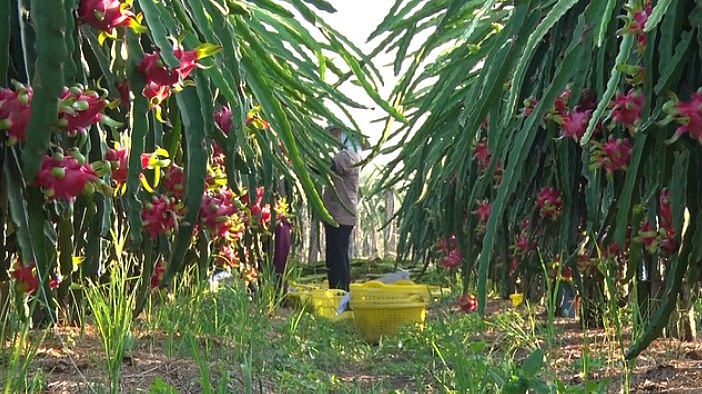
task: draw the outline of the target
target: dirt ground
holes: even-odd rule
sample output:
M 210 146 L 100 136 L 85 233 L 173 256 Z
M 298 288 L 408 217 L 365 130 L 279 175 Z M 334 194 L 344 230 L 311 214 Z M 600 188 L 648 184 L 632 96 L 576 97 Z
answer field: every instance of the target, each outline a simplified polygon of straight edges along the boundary
M 88 393 L 93 392 L 86 382 L 103 382 L 106 388 L 108 382 L 103 365 L 101 344 L 97 334 L 91 327 L 87 327 L 82 336 L 78 328 L 56 328 L 47 337 L 37 353 L 32 368 L 33 372 L 42 369 L 45 379 L 47 393 Z M 629 386 L 632 393 L 702 393 L 702 343 L 681 342 L 674 339 L 658 339 L 638 359 Z M 611 381 L 608 391 L 613 393 L 620 392 L 625 375 L 615 362 L 607 361 L 618 357 L 617 350 L 611 348 L 603 330 L 589 330 L 586 337 L 577 321 L 572 319 L 558 319 L 556 324 L 560 347 L 549 357 L 559 376 L 564 382 L 575 384 L 582 382 L 583 378 L 570 367 L 582 357 L 584 340 L 588 342 L 589 358 L 593 360 L 593 372 L 589 378 L 597 380 L 608 377 Z M 176 388 L 182 393 L 201 393 L 199 368 L 195 361 L 166 356 L 160 348 L 141 347 L 132 350 L 124 360 L 122 371 L 122 392 L 129 393 L 147 392 L 155 380 L 159 379 Z M 488 314 L 510 307 L 504 301 L 492 301 L 488 308 Z M 232 371 L 232 376 L 245 376 L 241 371 Z M 138 341 L 145 344 L 154 341 Z M 264 386 L 260 391 L 267 392 Z
M 662 338 L 653 342 L 637 359 L 628 385 L 631 393 L 702 393 L 702 342 L 684 342 L 670 338 Z M 562 345 L 558 352 L 559 357 L 553 361 L 557 369 L 560 364 L 571 364 L 582 357 L 584 345 L 583 330 L 577 322 L 559 320 L 558 325 L 563 328 L 560 340 Z M 621 359 L 621 353 L 616 349 L 611 348 L 611 343 L 605 340 L 604 329 L 590 329 L 588 335 L 590 357 L 594 359 Z M 598 380 L 608 376 L 611 382 L 608 391 L 612 393 L 623 392 L 622 388 L 625 383 L 625 375 L 623 369 L 615 366 L 621 363 L 603 361 L 601 365 L 597 365 L 599 371 L 591 373 L 589 378 Z M 559 373 L 564 381 L 575 384 L 582 382 L 583 376 Z
M 630 393 L 702 393 L 702 341 L 686 342 L 671 338 L 660 338 L 656 340 L 637 357 L 628 385 L 625 379 L 625 372 L 621 365 L 622 354 L 619 346 L 613 346 L 614 341 L 612 329 L 608 332 L 601 328 L 590 328 L 586 335 L 578 319 L 555 318 L 557 348 L 548 354 L 548 358 L 561 381 L 570 384 L 581 384 L 584 378 L 581 373 L 573 372 L 573 365 L 583 358 L 584 350 L 588 352 L 592 371 L 589 375 L 589 380 L 609 379 L 607 393 L 621 393 L 628 392 L 623 388 L 628 386 Z M 511 308 L 509 301 L 493 300 L 486 308 L 486 316 Z M 625 350 L 630 343 L 628 332 L 624 332 L 622 340 Z M 542 312 L 537 318 L 537 324 L 545 324 L 545 316 Z

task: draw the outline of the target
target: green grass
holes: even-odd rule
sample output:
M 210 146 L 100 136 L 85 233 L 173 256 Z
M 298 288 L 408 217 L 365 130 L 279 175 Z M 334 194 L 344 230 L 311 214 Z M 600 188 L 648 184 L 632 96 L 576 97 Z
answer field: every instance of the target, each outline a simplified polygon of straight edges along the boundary
M 518 310 L 507 308 L 482 321 L 477 314 L 466 314 L 456 308 L 457 290 L 430 306 L 430 312 L 423 331 L 408 328 L 391 338 L 385 338 L 373 346 L 360 339 L 350 321 L 332 322 L 299 309 L 283 306 L 276 292 L 264 285 L 256 294 L 249 293 L 242 282 L 235 280 L 213 292 L 207 283 L 195 285 L 186 277 L 169 292 L 161 291 L 153 292 L 144 312 L 131 327 L 134 343 L 124 349 L 147 349 L 151 353 L 190 363 L 198 372 L 194 383 L 202 393 L 261 392 L 332 392 L 336 393 L 441 392 L 449 393 L 480 392 L 524 393 L 526 389 L 535 392 L 602 392 L 606 384 L 586 380 L 580 384 L 568 384 L 559 378 L 553 361 L 558 356 L 560 329 L 535 306 L 528 304 Z M 18 345 L 27 341 L 26 331 L 18 330 L 14 346 L 8 350 L 12 357 L 3 359 L 0 378 L 6 379 L 22 371 L 22 389 L 26 392 L 38 392 L 49 379 L 47 371 L 21 367 L 31 363 L 36 351 L 24 354 Z M 584 353 L 583 357 L 560 369 L 586 373 L 604 366 L 600 355 Z M 159 378 L 150 380 L 140 389 L 154 393 L 179 393 L 173 382 Z M 105 370 L 101 381 L 89 382 L 97 393 L 110 392 L 109 372 Z M 98 349 L 94 349 L 93 362 L 97 368 L 105 368 Z M 95 316 L 87 314 L 87 324 L 95 325 Z M 31 349 L 37 349 L 41 343 L 32 343 Z M 8 380 L 0 380 L 9 388 Z
M 499 314 L 489 322 L 483 322 L 476 314 L 465 314 L 453 308 L 454 298 L 448 297 L 432 306 L 432 313 L 423 331 L 408 329 L 375 345 L 364 342 L 356 333 L 351 322 L 333 322 L 296 309 L 286 308 L 270 311 L 270 299 L 260 300 L 244 291 L 243 284 L 235 282 L 211 294 L 206 288 L 194 289 L 186 296 L 151 306 L 150 311 L 158 310 L 159 317 L 149 319 L 148 330 L 170 333 L 164 345 L 172 356 L 193 358 L 200 367 L 204 386 L 208 377 L 212 384 L 205 392 L 249 391 L 304 392 L 312 390 L 348 393 L 361 392 L 482 392 L 496 391 L 513 381 L 547 385 L 547 381 L 539 377 L 541 366 L 527 377 L 520 375 L 520 364 L 525 353 L 514 350 L 527 348 L 533 354 L 539 341 L 534 329 L 519 330 L 520 326 L 532 324 L 528 320 L 513 312 Z M 480 336 L 489 327 L 496 327 L 506 333 L 498 342 Z M 224 373 L 228 367 L 235 366 L 230 377 Z

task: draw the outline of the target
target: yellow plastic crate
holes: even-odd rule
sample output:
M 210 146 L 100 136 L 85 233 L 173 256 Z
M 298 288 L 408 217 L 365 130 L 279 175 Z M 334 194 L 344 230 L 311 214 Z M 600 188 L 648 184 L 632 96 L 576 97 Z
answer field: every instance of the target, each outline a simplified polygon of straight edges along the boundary
M 427 303 L 433 300 L 437 291 L 435 287 L 422 284 L 416 284 L 409 280 L 403 280 L 388 284 L 375 280 L 362 283 L 351 283 L 350 288 L 352 299 L 360 300 L 381 299 L 379 300 L 397 299 L 406 300 L 413 296 L 417 296 Z
M 313 308 L 311 304 L 311 293 L 316 290 L 329 288 L 326 283 L 300 283 L 289 281 L 288 284 L 288 290 L 285 297 L 289 300 L 291 306 L 302 308 L 311 312 Z
M 351 304 L 354 314 L 354 326 L 362 338 L 371 343 L 377 343 L 382 336 L 389 337 L 398 333 L 403 326 L 412 325 L 416 325 L 421 329 L 423 329 L 426 316 L 426 303 L 422 297 L 416 295 L 403 299 L 363 299 L 355 298 L 352 291 L 352 297 Z
M 295 292 L 311 292 L 317 289 L 325 289 L 329 286 L 325 283 L 301 283 L 290 281 L 288 283 L 288 288 Z
M 346 294 L 346 291 L 337 289 L 315 289 L 310 293 L 311 299 L 311 304 L 315 315 L 318 316 L 330 319 L 337 320 L 338 317 L 337 310 L 343 298 Z

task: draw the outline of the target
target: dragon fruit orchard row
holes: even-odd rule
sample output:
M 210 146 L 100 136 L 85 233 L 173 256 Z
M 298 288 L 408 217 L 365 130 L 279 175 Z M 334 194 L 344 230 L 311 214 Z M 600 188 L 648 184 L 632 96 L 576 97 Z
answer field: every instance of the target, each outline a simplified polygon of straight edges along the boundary
M 610 180 L 617 171 L 627 171 L 633 148 L 632 140 L 641 121 L 641 114 L 644 103 L 644 96 L 640 89 L 632 88 L 625 93 L 617 94 L 610 107 L 611 130 L 619 124 L 631 135 L 618 137 L 613 133 L 605 137 L 602 141 L 590 140 L 591 169 L 602 169 Z M 568 100 L 573 94 L 567 89 L 557 99 L 552 110 L 545 116 L 544 121 L 553 121 L 560 126 L 560 138 L 570 138 L 578 143 L 585 133 L 595 104 L 595 98 L 589 90 L 583 90 L 579 103 L 572 110 L 568 110 Z M 673 143 L 685 133 L 702 144 L 702 88 L 692 95 L 689 101 L 684 101 L 674 96 L 663 106 L 666 117 L 658 122 L 661 126 L 675 121 L 678 127 L 667 143 Z M 675 249 L 675 232 L 672 227 L 672 219 L 666 219 L 665 209 L 670 206 L 670 197 L 666 188 L 660 192 L 661 200 L 661 210 L 660 231 L 656 230 L 648 220 L 643 224 L 639 235 L 645 242 L 648 251 L 656 251 L 656 245 L 663 245 L 666 253 L 671 254 Z M 556 221 L 561 214 L 562 206 L 562 198 L 558 190 L 552 186 L 542 186 L 534 200 L 540 217 Z M 492 158 L 487 138 L 482 138 L 475 146 L 473 157 L 479 169 L 484 172 L 489 168 Z M 447 248 L 445 240 L 439 247 L 442 256 L 442 265 L 448 268 L 457 268 L 460 264 L 460 254 L 454 237 L 449 244 L 453 246 Z M 476 233 L 483 233 L 489 217 L 491 205 L 489 199 L 482 199 L 477 202 L 477 208 L 472 212 L 478 219 Z M 515 256 L 522 256 L 531 249 L 522 231 L 511 248 Z M 522 117 L 530 116 L 537 101 L 532 98 L 525 101 L 525 106 L 521 111 Z M 498 162 L 493 179 L 497 187 L 501 179 L 502 164 Z M 601 123 L 596 126 L 595 136 L 603 135 L 605 129 Z
M 590 170 L 603 169 L 609 181 L 613 179 L 615 173 L 626 171 L 629 165 L 633 148 L 632 140 L 635 136 L 640 125 L 646 99 L 642 88 L 645 78 L 645 69 L 637 64 L 617 66 L 629 77 L 625 79 L 629 86 L 624 92 L 619 91 L 611 102 L 609 116 L 604 119 L 609 122 L 606 128 L 601 120 L 596 126 L 593 135 L 601 140 L 589 139 Z M 572 139 L 579 144 L 587 130 L 597 103 L 597 96 L 586 88 L 580 94 L 578 103 L 570 108 L 571 90 L 567 89 L 556 99 L 552 108 L 544 117 L 541 124 L 542 129 L 547 129 L 547 122 L 554 122 L 560 131 L 559 139 Z M 681 100 L 673 94 L 662 107 L 665 117 L 657 123 L 662 126 L 675 122 L 678 126 L 668 143 L 673 143 L 685 133 L 702 145 L 702 87 L 697 92 L 693 93 L 688 101 Z M 650 253 L 658 251 L 668 256 L 677 250 L 676 233 L 672 225 L 671 197 L 667 188 L 663 188 L 659 194 L 658 230 L 648 218 L 643 221 L 636 239 L 641 242 Z M 636 50 L 639 55 L 643 54 L 648 39 L 644 27 L 652 13 L 652 1 L 637 2 L 630 10 L 624 26 L 618 31 L 619 35 L 634 35 L 637 45 Z M 555 221 L 560 217 L 562 209 L 562 197 L 555 187 L 546 185 L 540 188 L 534 199 L 540 218 Z M 512 259 L 512 272 L 516 270 L 520 259 L 536 248 L 529 219 L 525 219 L 510 248 Z M 448 242 L 441 240 L 438 247 L 442 265 L 447 268 L 454 269 L 460 266 L 462 256 L 454 234 Z M 475 145 L 473 158 L 479 170 L 485 173 L 491 164 L 492 158 L 487 137 L 482 139 Z M 477 202 L 477 208 L 471 212 L 479 219 L 474 232 L 479 235 L 484 233 L 490 213 L 491 203 L 486 197 Z M 530 117 L 538 101 L 535 97 L 524 100 L 524 106 L 520 111 L 522 118 Z M 600 248 L 608 255 L 622 255 L 627 250 L 614 243 Z M 492 176 L 496 188 L 501 181 L 503 172 L 502 162 L 497 162 Z M 488 119 L 482 122 L 481 128 L 487 130 Z
M 121 106 L 128 107 L 131 92 L 126 80 L 118 83 L 119 98 L 109 102 L 107 89 L 92 90 L 80 85 L 64 88 L 58 99 L 58 116 L 54 125 L 55 143 L 45 156 L 34 184 L 43 190 L 48 204 L 54 201 L 73 203 L 79 195 L 98 192 L 118 198 L 125 193 L 128 168 L 129 148 L 118 144 L 108 149 L 103 160 L 88 163 L 81 149 L 87 140 L 88 129 L 99 123 L 115 128 L 122 126 L 104 112 Z M 267 232 L 272 216 L 270 204 L 262 204 L 263 190 L 259 188 L 254 199 L 247 190 L 233 191 L 226 187 L 222 167 L 224 161 L 222 148 L 214 145 L 210 169 L 206 179 L 207 187 L 203 197 L 196 232 L 206 229 L 210 234 L 215 257 L 220 265 L 236 266 L 246 253 L 240 254 L 236 242 L 242 240 L 245 229 L 252 228 Z M 183 196 L 185 176 L 183 169 L 171 161 L 165 149 L 159 148 L 153 152 L 141 154 L 141 183 L 144 190 L 153 194 L 143 205 L 141 215 L 144 231 L 153 239 L 163 235 L 170 235 L 177 227 L 184 214 L 183 206 L 180 201 Z M 185 50 L 177 43 L 173 49 L 174 57 L 179 60 L 179 65 L 172 69 L 165 65 L 157 51 L 145 54 L 137 68 L 144 78 L 145 87 L 142 93 L 159 115 L 160 104 L 174 92 L 182 88 L 195 67 L 199 66 L 197 61 L 216 52 L 218 48 L 207 43 L 191 50 Z M 32 112 L 31 104 L 33 92 L 31 87 L 13 81 L 13 88 L 0 88 L 0 135 L 8 145 L 21 148 L 28 137 L 27 128 Z M 80 20 L 114 37 L 116 28 L 129 26 L 144 31 L 138 24 L 140 17 L 129 11 L 128 4 L 117 1 L 81 1 L 78 12 Z M 35 291 L 38 281 L 33 261 L 25 264 L 18 260 L 13 275 L 27 292 Z M 214 114 L 216 123 L 227 134 L 232 127 L 232 113 L 228 106 L 224 106 Z M 270 125 L 258 114 L 261 108 L 254 108 L 248 115 L 246 126 L 263 129 Z M 284 199 L 279 199 L 274 206 L 279 221 L 287 218 L 287 205 Z M 163 264 L 159 262 L 151 285 L 156 285 L 163 270 Z M 153 172 L 153 186 L 147 179 L 146 170 Z M 162 170 L 164 174 L 160 192 L 154 189 L 158 186 Z
M 636 135 L 646 100 L 642 86 L 646 69 L 636 65 L 619 65 L 623 72 L 629 76 L 626 80 L 630 87 L 624 92 L 618 92 L 610 104 L 607 128 L 601 120 L 596 126 L 593 135 L 601 140 L 589 139 L 590 170 L 603 169 L 608 179 L 613 179 L 615 173 L 627 171 L 633 148 L 632 140 Z M 585 134 L 597 102 L 597 97 L 588 89 L 582 90 L 578 104 L 569 109 L 572 92 L 567 88 L 557 99 L 541 123 L 542 129 L 547 129 L 547 122 L 555 122 L 560 132 L 559 139 L 571 139 L 579 143 Z M 702 87 L 686 101 L 680 100 L 674 93 L 662 107 L 665 117 L 658 122 L 661 127 L 673 122 L 678 126 L 668 143 L 673 143 L 686 133 L 702 145 Z M 648 218 L 643 221 L 636 239 L 643 244 L 648 252 L 653 253 L 658 251 L 668 256 L 677 250 L 676 233 L 672 225 L 671 198 L 667 188 L 663 188 L 660 192 L 658 230 Z M 652 11 L 652 3 L 646 0 L 630 10 L 630 17 L 618 34 L 631 34 L 636 38 L 637 52 L 642 54 L 647 42 L 644 27 Z M 540 218 L 555 221 L 561 216 L 562 198 L 559 191 L 553 186 L 542 186 L 534 199 Z M 520 259 L 536 248 L 529 219 L 525 219 L 510 248 L 512 259 L 512 272 L 516 271 Z M 448 269 L 455 269 L 460 266 L 462 257 L 455 234 L 447 241 L 439 240 L 438 248 L 441 264 Z M 484 137 L 475 145 L 473 158 L 479 170 L 485 173 L 490 166 L 492 159 L 488 139 Z M 490 213 L 491 203 L 486 197 L 477 201 L 477 208 L 471 212 L 478 218 L 474 232 L 479 235 L 484 233 Z M 524 100 L 524 106 L 520 111 L 522 118 L 530 117 L 538 101 L 532 97 Z M 608 256 L 623 255 L 626 248 L 622 248 L 614 243 L 599 248 Z M 495 187 L 499 186 L 504 171 L 502 163 L 497 162 L 492 177 Z M 487 131 L 488 124 L 487 118 L 480 126 Z M 629 244 L 631 234 L 626 238 Z
M 247 229 L 265 232 L 270 228 L 274 209 L 278 221 L 288 220 L 288 208 L 285 198 L 278 199 L 273 209 L 269 204 L 263 204 L 264 188 L 256 188 L 254 198 L 246 189 L 236 193 L 227 187 L 221 167 L 225 159 L 222 150 L 215 144 L 212 149 L 211 166 L 206 178 L 206 190 L 203 196 L 195 236 L 199 231 L 206 230 L 211 240 L 216 264 L 230 268 L 242 268 L 248 280 L 254 280 L 257 274 L 251 261 L 243 261 L 244 267 L 239 267 L 241 263 L 240 244 Z M 60 201 L 71 203 L 81 194 L 101 193 L 119 198 L 125 192 L 129 150 L 123 147 L 109 148 L 106 153 L 105 160 L 88 163 L 77 147 L 65 149 L 56 146 L 44 159 L 35 184 L 43 189 L 47 202 Z M 159 148 L 155 152 L 142 154 L 140 162 L 143 170 L 152 169 L 155 175 L 164 172 L 163 176 L 154 175 L 154 185 L 149 184 L 144 173 L 140 174 L 143 188 L 153 195 L 143 204 L 141 215 L 144 230 L 153 239 L 163 235 L 167 236 L 177 229 L 179 221 L 183 218 L 184 210 L 182 203 L 185 175 L 183 168 L 168 159 L 168 152 Z M 33 262 L 26 264 L 18 260 L 12 274 L 17 281 L 20 290 L 30 294 L 38 288 L 38 276 Z M 216 123 L 225 131 L 229 131 L 232 114 L 228 107 L 223 107 L 214 114 Z M 164 270 L 164 263 L 159 261 L 150 285 L 157 287 Z M 60 281 L 60 276 L 52 275 L 50 285 L 55 288 Z M 99 113 L 92 117 L 97 121 L 102 118 Z M 161 178 L 160 192 L 155 190 Z M 243 257 L 248 260 L 248 252 L 244 250 Z M 258 117 L 257 122 L 266 122 Z

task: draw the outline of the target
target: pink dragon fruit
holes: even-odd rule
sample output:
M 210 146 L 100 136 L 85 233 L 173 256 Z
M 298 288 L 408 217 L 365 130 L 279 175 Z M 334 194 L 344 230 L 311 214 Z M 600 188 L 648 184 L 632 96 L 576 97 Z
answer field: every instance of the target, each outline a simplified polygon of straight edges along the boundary
M 558 191 L 552 187 L 542 187 L 539 192 L 536 203 L 541 217 L 548 217 L 552 220 L 558 219 L 561 213 L 562 207 L 562 199 Z

